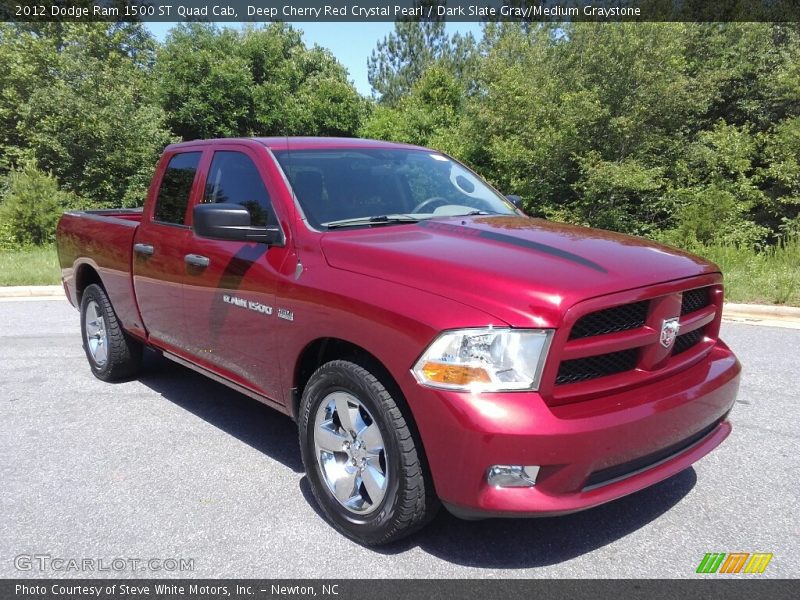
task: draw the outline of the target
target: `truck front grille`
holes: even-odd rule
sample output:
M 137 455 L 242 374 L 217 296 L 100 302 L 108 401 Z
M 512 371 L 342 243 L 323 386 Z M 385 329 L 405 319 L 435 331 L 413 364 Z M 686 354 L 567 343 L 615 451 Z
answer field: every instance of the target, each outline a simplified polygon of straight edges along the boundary
M 566 361 L 561 362 L 556 380 L 557 384 L 575 383 L 626 371 L 635 368 L 637 360 L 638 350 L 633 349 Z
M 633 329 L 644 326 L 648 310 L 649 302 L 645 301 L 631 304 L 627 304 L 606 309 L 588 314 L 577 321 L 570 332 L 570 339 L 577 339 Z
M 681 311 L 681 316 L 689 314 L 707 306 L 710 304 L 709 289 L 708 287 L 704 287 L 686 291 L 682 294 Z
M 700 328 L 681 335 L 678 335 L 675 341 L 672 351 L 672 356 L 685 352 L 693 347 L 703 339 L 703 328 Z
M 631 303 L 597 307 L 600 301 L 594 300 L 584 303 L 592 308 L 581 315 L 581 304 L 570 310 L 579 314 L 565 318 L 565 328 L 556 334 L 550 355 L 559 358 L 557 363 L 548 366 L 543 375 L 540 393 L 551 404 L 561 404 L 594 397 L 614 389 L 631 387 L 690 366 L 712 347 L 718 334 L 722 302 L 722 287 L 720 283 L 707 284 L 710 278 L 706 276 L 704 285 L 683 284 L 690 289 L 681 289 L 679 284 L 666 288 L 670 292 L 643 298 Z M 669 321 L 679 318 L 679 333 L 671 343 L 664 345 L 669 337 Z

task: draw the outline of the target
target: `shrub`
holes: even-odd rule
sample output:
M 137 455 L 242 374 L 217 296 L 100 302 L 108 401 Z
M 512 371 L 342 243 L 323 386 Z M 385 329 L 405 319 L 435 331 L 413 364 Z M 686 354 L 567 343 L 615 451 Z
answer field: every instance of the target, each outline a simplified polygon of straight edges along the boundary
M 79 207 L 81 203 L 75 194 L 61 190 L 55 177 L 40 170 L 34 161 L 30 161 L 18 170 L 10 172 L 3 182 L 2 200 L 0 204 L 0 247 L 9 248 L 31 245 L 40 245 L 50 243 L 54 240 L 56 224 L 61 214 L 66 210 Z
M 743 193 L 736 194 L 712 184 L 704 187 L 698 187 L 673 191 L 672 196 L 676 206 L 675 217 L 677 227 L 663 232 L 656 236 L 663 241 L 688 249 L 710 245 L 730 245 L 753 249 L 763 247 L 768 237 L 768 229 L 749 220 L 746 210 L 748 205 L 741 201 Z

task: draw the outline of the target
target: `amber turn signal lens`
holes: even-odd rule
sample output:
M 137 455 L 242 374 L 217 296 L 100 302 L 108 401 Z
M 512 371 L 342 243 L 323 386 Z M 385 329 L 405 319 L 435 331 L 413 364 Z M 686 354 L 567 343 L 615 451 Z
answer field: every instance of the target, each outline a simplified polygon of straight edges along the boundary
M 491 383 L 491 379 L 486 370 L 480 367 L 475 367 L 460 365 L 454 365 L 432 362 L 426 362 L 422 367 L 422 372 L 428 381 L 432 382 L 455 385 L 468 385 L 474 383 Z

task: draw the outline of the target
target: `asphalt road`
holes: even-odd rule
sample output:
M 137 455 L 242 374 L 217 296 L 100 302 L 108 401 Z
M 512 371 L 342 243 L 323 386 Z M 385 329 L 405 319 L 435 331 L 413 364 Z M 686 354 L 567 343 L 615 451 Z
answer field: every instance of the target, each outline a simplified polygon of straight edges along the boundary
M 362 548 L 336 533 L 317 513 L 301 467 L 294 423 L 274 411 L 155 355 L 148 356 L 145 373 L 136 381 L 112 385 L 99 382 L 90 373 L 81 348 L 77 312 L 63 301 L 0 301 L 0 577 L 97 576 L 109 573 L 44 570 L 18 571 L 14 559 L 20 555 L 102 560 L 107 569 L 114 558 L 193 559 L 193 572 L 121 571 L 123 576 L 386 578 L 469 577 L 697 577 L 695 569 L 706 552 L 771 552 L 775 555 L 762 577 L 797 577 L 800 567 L 800 479 L 798 402 L 800 331 L 731 323 L 723 325 L 723 336 L 738 354 L 745 368 L 740 397 L 732 415 L 734 434 L 716 451 L 682 473 L 654 487 L 605 506 L 566 517 L 530 520 L 459 521 L 443 511 L 425 531 L 396 545 L 378 550 Z

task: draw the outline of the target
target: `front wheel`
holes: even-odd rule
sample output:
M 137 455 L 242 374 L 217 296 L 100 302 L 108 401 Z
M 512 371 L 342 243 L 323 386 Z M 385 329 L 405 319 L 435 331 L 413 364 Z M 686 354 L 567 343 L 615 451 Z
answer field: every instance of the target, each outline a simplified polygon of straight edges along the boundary
M 142 344 L 124 332 L 117 318 L 110 301 L 104 289 L 93 283 L 84 290 L 81 301 L 81 325 L 84 349 L 92 371 L 95 376 L 104 381 L 114 381 L 134 376 L 140 368 L 142 357 Z
M 349 537 L 363 544 L 373 545 L 391 542 L 410 534 L 425 524 L 434 513 L 437 504 L 410 429 L 395 399 L 382 382 L 366 369 L 352 362 L 337 360 L 323 365 L 312 376 L 303 394 L 300 413 L 300 440 L 302 457 L 312 491 L 323 512 L 336 528 Z

